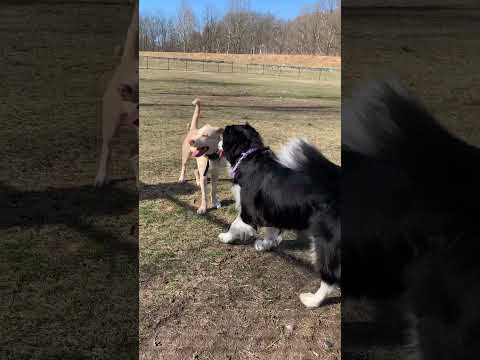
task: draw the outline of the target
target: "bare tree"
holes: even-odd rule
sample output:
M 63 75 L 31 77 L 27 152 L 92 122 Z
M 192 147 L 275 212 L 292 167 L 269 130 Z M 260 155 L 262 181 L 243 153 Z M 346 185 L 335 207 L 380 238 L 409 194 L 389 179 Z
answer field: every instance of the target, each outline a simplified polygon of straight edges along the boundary
M 230 0 L 228 12 L 221 18 L 212 6 L 205 6 L 201 19 L 201 23 L 197 31 L 197 21 L 192 9 L 185 0 L 181 4 L 174 18 L 167 18 L 160 16 L 141 16 L 140 21 L 140 46 L 142 50 L 226 52 L 231 53 L 292 53 L 334 55 L 340 54 L 341 22 L 339 0 L 320 0 L 312 6 L 303 9 L 300 16 L 290 21 L 283 21 L 269 14 L 261 14 L 251 11 L 248 0 Z
M 178 33 L 179 39 L 183 48 L 183 52 L 188 52 L 190 44 L 190 39 L 195 29 L 196 21 L 195 16 L 192 9 L 189 5 L 186 0 L 182 0 L 179 8 L 177 14 L 177 18 L 176 29 Z
M 202 48 L 204 52 L 218 52 L 219 48 L 218 47 L 221 34 L 221 29 L 218 18 L 214 9 L 212 6 L 207 5 L 204 10 L 203 23 L 203 28 L 201 42 L 202 40 Z

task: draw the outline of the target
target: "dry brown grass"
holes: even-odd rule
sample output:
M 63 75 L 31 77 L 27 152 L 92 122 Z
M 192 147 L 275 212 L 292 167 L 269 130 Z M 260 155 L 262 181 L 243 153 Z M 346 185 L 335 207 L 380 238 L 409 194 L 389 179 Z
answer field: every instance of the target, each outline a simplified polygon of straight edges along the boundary
M 140 52 L 141 55 L 153 57 L 174 58 L 185 58 L 199 60 L 212 60 L 232 62 L 240 64 L 260 64 L 283 65 L 291 65 L 309 67 L 322 67 L 341 68 L 341 57 L 335 56 L 304 55 L 266 54 L 228 54 L 206 53 L 193 53 L 171 52 Z

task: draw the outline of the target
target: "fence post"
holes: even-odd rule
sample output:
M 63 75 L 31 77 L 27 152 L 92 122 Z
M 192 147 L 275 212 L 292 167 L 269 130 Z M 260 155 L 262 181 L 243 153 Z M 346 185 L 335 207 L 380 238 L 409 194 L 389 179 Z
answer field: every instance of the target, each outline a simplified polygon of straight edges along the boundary
M 205 62 L 202 62 L 202 71 L 205 72 Z
M 262 74 L 265 74 L 265 64 L 263 64 L 263 69 Z
M 217 66 L 217 72 L 220 73 L 220 66 L 219 68 L 220 63 L 218 61 Z
M 149 58 L 147 55 L 146 60 L 147 66 L 146 66 L 148 70 L 149 68 Z

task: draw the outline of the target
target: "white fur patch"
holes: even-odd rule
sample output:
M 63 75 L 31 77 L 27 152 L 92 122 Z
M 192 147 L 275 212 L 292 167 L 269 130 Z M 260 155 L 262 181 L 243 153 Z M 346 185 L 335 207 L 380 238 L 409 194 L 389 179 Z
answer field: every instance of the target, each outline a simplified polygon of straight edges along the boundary
M 267 251 L 278 246 L 282 240 L 279 229 L 271 227 L 266 227 L 266 234 L 265 239 L 260 239 L 255 242 L 255 249 L 258 251 Z
M 235 203 L 236 208 L 239 213 L 237 217 L 231 225 L 228 232 L 219 234 L 219 240 L 224 243 L 230 243 L 236 240 L 245 241 L 256 235 L 255 229 L 249 225 L 243 222 L 240 215 L 241 213 L 241 202 L 240 193 L 241 189 L 238 184 L 233 186 L 231 190 L 235 200 L 236 204 Z
M 290 139 L 289 142 L 280 149 L 277 156 L 280 164 L 293 170 L 297 170 L 300 164 L 305 163 L 307 159 L 306 158 L 301 147 L 305 144 L 309 144 L 306 140 L 298 138 Z
M 236 240 L 245 241 L 255 236 L 256 232 L 251 226 L 243 222 L 239 214 L 231 225 L 228 232 L 219 234 L 219 240 L 224 243 L 230 243 Z
M 308 308 L 314 308 L 319 307 L 326 298 L 334 289 L 334 287 L 322 281 L 320 287 L 316 293 L 303 293 L 299 296 L 302 303 Z

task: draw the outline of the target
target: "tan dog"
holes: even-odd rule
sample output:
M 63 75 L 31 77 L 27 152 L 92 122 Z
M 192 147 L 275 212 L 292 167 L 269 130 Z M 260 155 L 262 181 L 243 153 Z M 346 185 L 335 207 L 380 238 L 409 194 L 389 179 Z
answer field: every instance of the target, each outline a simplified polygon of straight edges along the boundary
M 182 144 L 182 162 L 181 173 L 179 179 L 180 184 L 185 182 L 185 177 L 186 165 L 191 156 L 195 157 L 197 164 L 197 168 L 195 171 L 196 184 L 201 188 L 201 203 L 197 213 L 202 214 L 206 213 L 207 209 L 207 197 L 206 192 L 208 173 L 211 179 L 211 201 L 213 207 L 220 208 L 221 204 L 217 196 L 218 169 L 222 166 L 223 161 L 218 154 L 218 144 L 224 129 L 217 127 L 213 127 L 207 124 L 198 129 L 198 121 L 200 114 L 200 99 L 196 98 L 192 103 L 195 107 L 195 109 L 190 126 L 189 131 Z
M 132 123 L 132 129 L 136 127 L 138 132 L 138 95 L 136 100 L 129 99 L 129 94 L 124 93 L 130 89 L 138 88 L 138 67 L 139 63 L 138 56 L 138 3 L 136 0 L 131 22 L 128 31 L 121 59 L 119 64 L 115 70 L 105 90 L 102 103 L 102 146 L 98 169 L 95 181 L 95 186 L 101 186 L 105 184 L 107 180 L 107 172 L 111 149 L 111 142 L 121 122 L 124 121 L 131 122 L 133 116 L 137 116 L 136 123 Z M 138 155 L 135 155 L 132 160 L 137 182 L 137 186 L 139 186 L 138 170 Z

